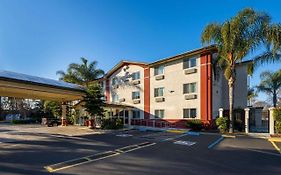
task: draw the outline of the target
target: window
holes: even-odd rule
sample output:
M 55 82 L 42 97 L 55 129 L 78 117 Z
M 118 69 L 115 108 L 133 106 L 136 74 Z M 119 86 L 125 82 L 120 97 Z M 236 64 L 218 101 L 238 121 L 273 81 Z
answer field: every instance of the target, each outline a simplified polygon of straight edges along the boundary
M 162 109 L 160 110 L 155 110 L 155 116 L 156 120 L 158 118 L 164 118 L 164 110 Z
M 192 57 L 194 58 L 187 58 L 183 60 L 183 69 L 192 68 L 190 67 L 195 67 L 196 65 L 196 58 Z
M 196 118 L 197 115 L 196 108 L 186 108 L 188 109 L 183 109 L 183 118 Z
M 112 86 L 117 85 L 117 78 L 115 76 L 112 80 Z
M 140 79 L 140 72 L 139 71 L 137 72 L 132 73 L 132 80 L 136 80 Z
M 164 87 L 159 87 L 161 88 L 155 88 L 154 91 L 154 97 L 160 97 L 164 96 Z
M 112 94 L 112 102 L 119 102 L 119 96 L 116 94 Z
M 163 66 L 155 67 L 154 70 L 154 75 L 160 75 L 164 74 L 164 66 L 162 65 Z
M 140 91 L 134 91 L 136 92 L 132 92 L 132 97 L 133 101 L 135 99 L 140 99 Z
M 183 94 L 194 93 L 196 92 L 196 83 L 194 82 L 195 83 L 191 83 L 183 84 Z
M 139 119 L 140 117 L 140 111 L 138 110 L 134 110 L 133 113 L 133 119 Z

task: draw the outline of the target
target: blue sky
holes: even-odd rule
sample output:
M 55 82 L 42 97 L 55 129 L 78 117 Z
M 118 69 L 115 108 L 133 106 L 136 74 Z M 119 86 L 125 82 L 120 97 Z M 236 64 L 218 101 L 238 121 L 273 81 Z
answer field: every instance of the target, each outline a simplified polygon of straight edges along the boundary
M 85 57 L 91 60 L 97 60 L 99 63 L 99 67 L 107 71 L 122 59 L 149 62 L 197 48 L 201 47 L 200 39 L 200 35 L 203 29 L 208 23 L 215 22 L 221 22 L 233 16 L 240 10 L 246 7 L 251 7 L 255 9 L 267 12 L 272 16 L 273 22 L 281 22 L 281 15 L 280 11 L 281 3 L 279 0 L 216 0 L 210 1 L 196 0 L 192 1 L 162 0 L 74 0 L 0 0 L 0 69 L 8 70 L 23 73 L 56 79 L 58 78 L 55 74 L 57 70 L 65 70 L 70 62 L 80 62 L 79 57 Z M 276 70 L 281 67 L 280 62 L 279 64 L 267 65 L 259 68 L 253 76 L 251 85 L 257 84 L 260 72 L 264 70 Z

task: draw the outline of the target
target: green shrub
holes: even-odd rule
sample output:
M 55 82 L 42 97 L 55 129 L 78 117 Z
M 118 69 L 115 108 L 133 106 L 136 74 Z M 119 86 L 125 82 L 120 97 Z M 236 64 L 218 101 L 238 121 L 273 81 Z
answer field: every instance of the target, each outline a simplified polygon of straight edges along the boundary
M 190 128 L 191 130 L 198 131 L 202 130 L 203 126 L 202 121 L 198 119 L 195 119 L 187 121 L 187 125 L 186 123 L 187 128 Z
M 275 129 L 278 134 L 281 133 L 281 108 L 276 108 L 275 110 L 274 108 L 273 115 L 275 122 Z
M 216 124 L 221 133 L 223 133 L 227 131 L 228 129 L 228 127 L 229 119 L 225 117 L 218 117 L 215 122 L 216 122 Z
M 102 126 L 100 126 L 104 129 L 119 129 L 123 128 L 123 121 L 122 119 L 114 118 L 103 118 L 102 121 Z
M 27 119 L 29 120 L 12 120 L 11 122 L 14 124 L 29 124 L 36 123 L 36 121 L 31 119 Z
M 275 121 L 277 121 L 281 122 L 281 108 L 277 108 L 273 110 L 273 116 Z

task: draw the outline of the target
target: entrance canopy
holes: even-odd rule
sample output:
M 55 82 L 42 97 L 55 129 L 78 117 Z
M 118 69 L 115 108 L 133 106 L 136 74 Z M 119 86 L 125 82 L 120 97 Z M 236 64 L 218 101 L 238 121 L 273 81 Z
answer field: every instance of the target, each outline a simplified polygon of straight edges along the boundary
M 47 100 L 60 101 L 64 102 L 65 101 L 81 100 L 85 94 L 85 90 L 84 87 L 78 85 L 50 79 L 33 76 L 18 73 L 7 71 L 0 71 L 0 96 L 15 97 L 21 98 L 38 99 Z

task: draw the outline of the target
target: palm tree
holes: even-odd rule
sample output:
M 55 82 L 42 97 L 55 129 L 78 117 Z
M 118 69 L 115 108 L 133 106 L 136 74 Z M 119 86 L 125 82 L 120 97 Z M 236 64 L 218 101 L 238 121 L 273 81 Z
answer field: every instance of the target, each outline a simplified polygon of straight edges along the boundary
M 279 89 L 280 91 L 281 85 L 281 69 L 275 72 L 272 72 L 268 71 L 262 72 L 260 76 L 261 80 L 260 84 L 257 86 L 257 90 L 260 92 L 264 92 L 272 95 L 273 105 L 275 108 L 277 104 L 277 96 Z
M 100 69 L 97 69 L 97 61 L 93 61 L 89 63 L 87 59 L 82 57 L 81 59 L 82 63 L 80 64 L 75 63 L 71 63 L 68 67 L 67 71 L 66 72 L 62 71 L 57 71 L 57 75 L 61 76 L 60 77 L 59 79 L 70 83 L 73 83 L 88 87 L 90 83 L 100 78 L 104 75 L 104 71 Z
M 201 36 L 201 40 L 203 44 L 216 44 L 218 49 L 217 64 L 221 66 L 224 70 L 224 76 L 228 82 L 229 98 L 229 113 L 230 121 L 229 132 L 233 133 L 233 123 L 234 90 L 234 86 L 236 78 L 236 63 L 240 62 L 250 53 L 256 50 L 265 43 L 269 37 L 268 31 L 271 29 L 270 22 L 270 17 L 265 13 L 257 12 L 250 8 L 246 8 L 238 13 L 236 16 L 222 23 L 212 23 L 206 26 Z M 272 57 L 267 58 L 272 60 Z M 256 60 L 262 60 L 261 58 Z

